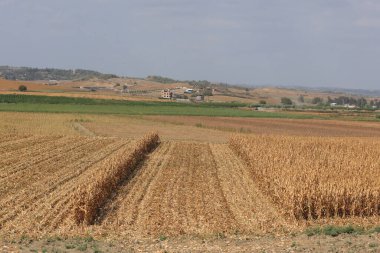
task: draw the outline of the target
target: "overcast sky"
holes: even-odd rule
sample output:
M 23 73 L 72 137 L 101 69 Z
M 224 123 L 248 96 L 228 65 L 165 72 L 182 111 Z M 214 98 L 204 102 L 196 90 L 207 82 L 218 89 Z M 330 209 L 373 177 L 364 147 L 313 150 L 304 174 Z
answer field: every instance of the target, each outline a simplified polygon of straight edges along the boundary
M 380 89 L 380 0 L 32 0 L 0 0 L 0 65 L 67 68 L 82 68 L 123 75 L 143 77 L 150 75 L 160 75 L 185 80 L 204 80 L 256 85 L 292 85 Z

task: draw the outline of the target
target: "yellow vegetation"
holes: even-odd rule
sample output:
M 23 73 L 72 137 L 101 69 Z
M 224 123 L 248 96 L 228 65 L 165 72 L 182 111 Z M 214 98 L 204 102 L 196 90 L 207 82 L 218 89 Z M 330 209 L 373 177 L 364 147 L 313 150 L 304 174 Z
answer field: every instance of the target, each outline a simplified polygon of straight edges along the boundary
M 132 150 L 129 147 L 121 149 L 114 155 L 105 160 L 100 164 L 96 174 L 94 174 L 88 179 L 89 184 L 80 186 L 74 197 L 75 201 L 74 210 L 74 219 L 77 224 L 85 223 L 86 224 L 93 224 L 98 216 L 101 208 L 107 201 L 111 197 L 112 193 L 116 191 L 118 187 L 134 170 L 139 163 L 143 160 L 147 153 L 154 149 L 159 144 L 159 136 L 155 133 L 147 135 L 142 139 L 136 143 Z
M 255 179 L 262 191 L 269 195 L 285 214 L 294 217 L 299 220 L 306 219 L 306 220 L 335 217 L 349 217 L 356 216 L 363 217 L 380 215 L 380 139 L 350 138 L 289 137 L 259 136 L 250 136 L 236 135 L 231 138 L 229 143 L 231 148 L 241 156 L 248 164 Z

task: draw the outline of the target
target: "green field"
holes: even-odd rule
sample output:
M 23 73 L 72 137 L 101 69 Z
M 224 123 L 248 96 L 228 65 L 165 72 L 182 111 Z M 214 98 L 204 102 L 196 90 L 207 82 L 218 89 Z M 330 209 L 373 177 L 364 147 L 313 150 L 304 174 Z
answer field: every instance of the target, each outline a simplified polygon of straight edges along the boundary
M 137 101 L 102 99 L 63 97 L 57 97 L 33 95 L 0 95 L 0 111 L 31 112 L 69 113 L 111 114 L 138 115 L 172 115 L 205 116 L 234 117 L 278 118 L 303 119 L 331 119 L 330 115 L 304 114 L 287 111 L 281 112 L 268 112 L 249 110 L 247 104 L 235 103 L 212 103 L 186 104 L 173 102 Z M 367 118 L 362 119 L 357 115 L 350 120 L 379 120 L 375 118 L 371 119 Z
M 84 98 L 62 97 L 39 96 L 31 95 L 0 95 L 0 111 L 35 112 L 68 113 L 82 113 L 105 114 L 145 115 L 174 115 L 209 116 L 244 117 L 282 118 L 316 118 L 309 115 L 298 115 L 287 113 L 282 113 L 262 112 L 238 109 L 241 107 L 246 107 L 247 105 L 239 103 L 213 103 L 191 104 L 185 104 L 173 102 L 156 102 L 134 101 L 112 100 Z
M 315 117 L 308 115 L 301 115 L 281 113 L 250 111 L 235 108 L 221 107 L 208 107 L 186 106 L 180 106 L 166 105 L 165 103 L 159 104 L 153 106 L 149 105 L 100 105 L 61 104 L 52 104 L 30 103 L 0 103 L 0 111 L 31 112 L 71 113 L 109 114 L 143 115 L 174 115 L 209 116 L 240 117 L 251 117 L 274 118 L 302 118 L 306 119 Z

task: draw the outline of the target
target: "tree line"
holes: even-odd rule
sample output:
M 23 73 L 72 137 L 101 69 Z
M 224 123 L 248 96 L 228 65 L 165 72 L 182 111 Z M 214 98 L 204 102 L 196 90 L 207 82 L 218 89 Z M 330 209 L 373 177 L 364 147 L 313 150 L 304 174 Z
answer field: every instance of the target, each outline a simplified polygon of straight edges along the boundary
M 374 99 L 376 100 L 371 100 L 368 102 L 364 97 L 356 98 L 345 96 L 338 96 L 340 97 L 332 98 L 328 97 L 327 102 L 328 104 L 335 103 L 338 105 L 346 105 L 344 104 L 354 105 L 362 108 L 368 106 L 375 106 L 379 107 L 380 105 L 380 100 Z

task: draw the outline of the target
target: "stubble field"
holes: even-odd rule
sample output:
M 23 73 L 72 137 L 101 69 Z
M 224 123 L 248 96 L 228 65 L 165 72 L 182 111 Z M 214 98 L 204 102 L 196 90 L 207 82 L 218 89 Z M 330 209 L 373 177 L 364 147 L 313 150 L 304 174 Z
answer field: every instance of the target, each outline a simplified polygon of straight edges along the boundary
M 32 236 L 82 234 L 86 231 L 91 231 L 96 234 L 107 234 L 112 237 L 139 237 L 166 235 L 186 235 L 271 231 L 286 229 L 285 222 L 280 220 L 277 212 L 255 186 L 252 177 L 244 164 L 229 148 L 227 144 L 215 144 L 167 141 L 161 143 L 141 165 L 137 170 L 114 184 L 112 191 L 105 196 L 97 196 L 107 191 L 107 184 L 100 193 L 95 191 L 107 180 L 107 173 L 117 170 L 114 159 L 125 160 L 136 145 L 136 141 L 131 141 L 123 139 L 91 137 L 37 136 L 5 136 L 1 136 L 1 174 L 0 203 L 2 207 L 0 214 L 0 234 L 14 236 L 27 234 Z M 98 205 L 91 221 L 87 223 L 76 222 L 75 216 L 79 198 L 87 194 L 84 202 L 98 203 L 100 198 L 107 199 Z M 96 188 L 85 192 L 81 190 L 91 188 L 94 183 Z M 130 165 L 124 168 L 129 171 Z

